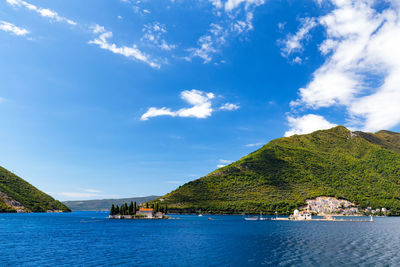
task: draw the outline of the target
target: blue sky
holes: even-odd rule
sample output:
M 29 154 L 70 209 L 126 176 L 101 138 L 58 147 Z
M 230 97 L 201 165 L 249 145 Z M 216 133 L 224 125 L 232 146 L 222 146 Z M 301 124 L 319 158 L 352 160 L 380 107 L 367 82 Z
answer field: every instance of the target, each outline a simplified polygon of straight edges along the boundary
M 400 3 L 396 1 L 343 1 L 339 0 L 279 1 L 270 0 L 134 1 L 128 0 L 44 1 L 0 0 L 0 148 L 0 165 L 14 172 L 42 190 L 61 200 L 125 197 L 164 194 L 186 182 L 202 176 L 255 150 L 272 139 L 343 125 L 355 130 L 376 131 L 380 129 L 400 130 Z

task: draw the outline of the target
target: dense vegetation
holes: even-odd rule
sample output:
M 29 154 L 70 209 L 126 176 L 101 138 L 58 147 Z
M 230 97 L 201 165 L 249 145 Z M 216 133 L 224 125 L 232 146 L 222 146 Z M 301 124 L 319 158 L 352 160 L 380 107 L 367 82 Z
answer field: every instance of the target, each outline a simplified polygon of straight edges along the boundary
M 162 198 L 169 206 L 171 211 L 180 212 L 196 212 L 200 211 L 212 213 L 239 213 L 243 212 L 254 213 L 289 213 L 295 208 L 304 205 L 306 199 L 321 196 L 331 196 L 348 200 L 354 202 L 362 208 L 369 206 L 376 208 L 386 207 L 391 210 L 391 214 L 400 214 L 400 134 L 387 131 L 381 131 L 375 134 L 356 132 L 351 132 L 344 127 L 340 126 L 328 130 L 318 131 L 311 134 L 288 137 L 274 140 L 258 150 L 227 166 L 219 169 L 204 177 L 185 184 Z
M 127 203 L 122 204 L 120 208 L 118 205 L 116 205 L 112 204 L 111 207 L 110 211 L 110 215 L 136 215 L 136 214 L 139 209 L 136 202 L 132 202 L 128 205 Z M 161 205 L 157 202 L 154 203 L 145 203 L 145 207 L 148 208 L 152 208 L 156 214 L 156 212 L 161 212 L 165 214 L 169 211 L 167 205 Z
M 30 211 L 35 212 L 44 212 L 48 210 L 53 210 L 70 211 L 69 208 L 60 202 L 55 200 L 50 196 L 44 193 L 33 186 L 21 178 L 1 167 L 0 168 L 0 192 L 7 195 L 9 199 L 17 201 Z M 0 197 L 0 212 L 16 212 L 16 210 L 5 202 L 3 197 Z
M 76 211 L 105 211 L 109 210 L 109 209 L 112 204 L 117 205 L 122 205 L 125 203 L 136 202 L 139 204 L 154 200 L 155 199 L 159 197 L 157 196 L 148 196 L 144 197 L 129 198 L 117 199 L 104 199 L 94 200 L 72 201 L 64 201 L 63 203 L 71 209 L 71 210 Z

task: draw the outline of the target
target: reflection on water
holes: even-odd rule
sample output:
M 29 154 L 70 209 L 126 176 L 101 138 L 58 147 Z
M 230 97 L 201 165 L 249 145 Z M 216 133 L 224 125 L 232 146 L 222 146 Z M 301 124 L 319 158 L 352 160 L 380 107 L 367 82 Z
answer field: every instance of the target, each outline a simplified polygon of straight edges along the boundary
M 374 223 L 336 222 L 244 221 L 242 216 L 205 216 L 201 217 L 188 215 L 178 216 L 180 220 L 105 220 L 107 213 L 85 212 L 78 212 L 69 214 L 0 214 L 0 266 L 15 265 L 98 266 L 116 264 L 126 265 L 165 266 L 248 266 L 266 265 L 295 266 L 341 266 L 400 265 L 400 218 L 376 218 Z

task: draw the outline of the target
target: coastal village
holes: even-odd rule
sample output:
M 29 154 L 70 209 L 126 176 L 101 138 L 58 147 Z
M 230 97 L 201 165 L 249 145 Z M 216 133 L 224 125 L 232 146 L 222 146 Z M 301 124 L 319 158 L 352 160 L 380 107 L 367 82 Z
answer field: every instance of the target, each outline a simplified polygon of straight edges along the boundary
M 343 199 L 339 199 L 332 197 L 328 197 L 322 196 L 314 199 L 310 199 L 306 200 L 307 206 L 294 210 L 293 214 L 288 217 L 290 218 L 276 218 L 276 220 L 285 220 L 306 221 L 310 220 L 317 221 L 343 221 L 366 222 L 373 222 L 372 215 L 387 215 L 387 208 L 375 209 L 375 210 L 368 206 L 365 210 L 361 210 L 357 207 L 355 203 Z M 366 215 L 370 216 L 370 220 L 353 220 L 337 219 L 333 216 L 361 216 Z M 322 218 L 313 219 L 312 215 L 323 216 Z
M 338 199 L 334 197 L 321 196 L 314 199 L 310 199 L 306 200 L 307 206 L 299 208 L 301 210 L 306 211 L 312 214 L 321 216 L 328 215 L 354 216 L 367 215 L 387 215 L 388 211 L 387 209 L 383 207 L 378 209 L 372 209 L 370 206 L 365 209 L 359 209 L 356 204 L 347 200 L 342 199 Z

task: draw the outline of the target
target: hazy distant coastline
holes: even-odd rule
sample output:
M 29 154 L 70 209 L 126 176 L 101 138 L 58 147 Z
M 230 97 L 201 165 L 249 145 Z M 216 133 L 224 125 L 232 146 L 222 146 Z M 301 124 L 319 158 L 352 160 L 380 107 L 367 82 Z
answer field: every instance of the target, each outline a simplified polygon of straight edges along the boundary
M 160 196 L 156 196 L 152 195 L 153 196 L 137 197 L 130 198 L 114 199 L 103 199 L 93 200 L 71 201 L 65 201 L 62 203 L 69 207 L 72 211 L 109 211 L 112 204 L 118 205 L 122 205 L 124 203 L 136 202 L 138 204 L 144 203 L 150 201 L 151 201 L 159 197 Z

